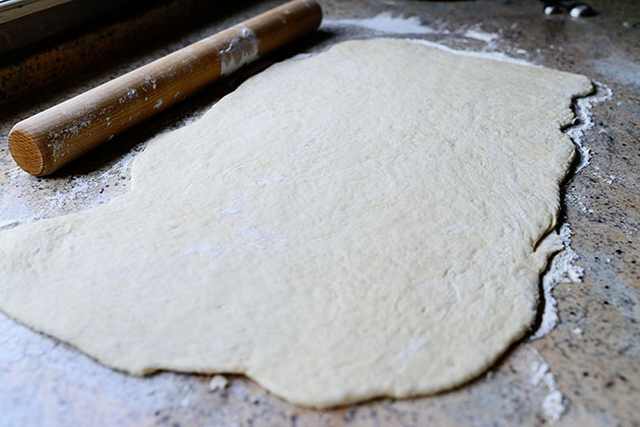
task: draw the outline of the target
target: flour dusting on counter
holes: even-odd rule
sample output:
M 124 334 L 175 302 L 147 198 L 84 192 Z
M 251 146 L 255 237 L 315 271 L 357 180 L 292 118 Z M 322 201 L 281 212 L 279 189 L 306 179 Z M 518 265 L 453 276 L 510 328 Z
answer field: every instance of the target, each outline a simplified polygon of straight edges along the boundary
M 129 167 L 131 162 L 146 145 L 145 141 L 121 153 L 110 161 L 96 165 L 95 169 L 75 175 L 60 174 L 44 178 L 33 177 L 16 166 L 0 173 L 0 231 L 42 219 L 59 216 L 91 208 L 109 201 L 127 191 L 129 184 Z M 160 133 L 185 126 L 198 118 L 202 110 L 185 116 L 177 120 Z M 59 137 L 73 134 L 86 126 L 81 120 L 76 127 L 72 127 L 64 133 L 60 132 Z M 111 134 L 107 140 L 112 140 L 115 136 Z
M 373 17 L 362 19 L 325 19 L 323 22 L 323 28 L 329 28 L 339 26 L 353 26 L 367 29 L 378 33 L 401 34 L 423 34 L 442 33 L 442 30 L 437 30 L 422 23 L 418 17 L 413 17 L 393 16 L 390 12 L 386 12 Z
M 583 140 L 585 134 L 587 130 L 591 129 L 594 125 L 591 112 L 592 107 L 596 104 L 604 102 L 612 98 L 613 94 L 612 90 L 602 83 L 594 81 L 596 92 L 591 96 L 577 99 L 575 111 L 576 115 L 573 125 L 568 128 L 566 133 L 570 136 L 579 151 L 580 155 L 579 163 L 576 170 L 577 173 L 590 163 L 591 156 L 591 152 L 590 148 L 584 145 Z
M 479 26 L 475 26 L 465 31 L 463 34 L 464 37 L 476 40 L 481 41 L 487 44 L 487 47 L 491 48 L 495 48 L 495 43 L 498 39 L 499 35 L 495 33 L 491 33 L 483 31 Z
M 548 393 L 544 399 L 542 405 L 542 409 L 544 416 L 548 421 L 553 422 L 558 421 L 563 414 L 567 411 L 568 401 L 558 389 L 555 379 L 548 364 L 537 351 L 534 350 L 537 360 L 532 363 L 531 368 L 532 373 L 530 379 L 531 385 L 536 387 L 542 384 L 547 388 Z
M 352 19 L 325 19 L 323 22 L 323 28 L 329 30 L 342 27 L 354 27 L 367 30 L 376 34 L 415 35 L 452 35 L 480 41 L 486 44 L 485 50 L 493 50 L 496 46 L 496 42 L 499 38 L 498 34 L 482 30 L 481 25 L 477 24 L 466 29 L 459 29 L 452 31 L 445 28 L 444 24 L 440 24 L 435 28 L 424 23 L 417 16 L 404 17 L 400 15 L 394 16 L 389 12 L 385 12 L 370 18 Z
M 410 41 L 436 48 L 444 51 L 461 55 L 479 58 L 488 59 L 511 63 L 520 65 L 524 65 L 534 67 L 541 67 L 526 60 L 511 57 L 502 52 L 492 51 L 482 51 L 464 50 L 454 49 L 444 45 L 426 40 L 420 39 L 411 39 Z
M 565 223 L 560 227 L 559 234 L 565 248 L 553 258 L 547 272 L 542 279 L 542 284 L 545 303 L 541 323 L 529 340 L 534 340 L 544 337 L 558 324 L 557 303 L 552 292 L 559 283 L 580 283 L 584 275 L 584 269 L 578 265 L 579 257 L 571 246 L 571 238 L 572 232 L 569 224 Z M 578 165 L 574 173 L 577 173 L 589 164 L 591 156 L 589 147 L 584 144 L 583 139 L 586 131 L 594 126 L 591 109 L 595 104 L 603 102 L 612 97 L 612 91 L 604 85 L 594 81 L 595 93 L 589 96 L 577 99 L 574 103 L 576 116 L 572 124 L 565 129 L 566 134 L 570 137 L 578 152 Z
M 549 333 L 558 324 L 557 302 L 553 296 L 552 291 L 559 283 L 581 283 L 584 273 L 584 269 L 577 264 L 579 257 L 571 247 L 571 236 L 572 232 L 569 224 L 565 223 L 560 229 L 559 236 L 565 248 L 553 258 L 547 272 L 542 279 L 544 306 L 544 310 L 541 323 L 535 333 L 531 336 L 530 340 L 535 340 L 541 338 Z

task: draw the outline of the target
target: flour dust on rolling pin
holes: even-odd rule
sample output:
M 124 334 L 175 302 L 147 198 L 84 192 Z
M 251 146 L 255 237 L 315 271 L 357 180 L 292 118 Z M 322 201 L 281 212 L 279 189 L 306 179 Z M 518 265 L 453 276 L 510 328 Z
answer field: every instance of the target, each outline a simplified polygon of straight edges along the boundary
M 186 47 L 24 120 L 15 125 L 9 135 L 10 151 L 17 164 L 28 173 L 38 176 L 48 175 L 117 134 L 154 115 L 189 96 L 206 85 L 283 46 L 287 45 L 316 30 L 322 21 L 322 9 L 315 0 L 294 0 Z

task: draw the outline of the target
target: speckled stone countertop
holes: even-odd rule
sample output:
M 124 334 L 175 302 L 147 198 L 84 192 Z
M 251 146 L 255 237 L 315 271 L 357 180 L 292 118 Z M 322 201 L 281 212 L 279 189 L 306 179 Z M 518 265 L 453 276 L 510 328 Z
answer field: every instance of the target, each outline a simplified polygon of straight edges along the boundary
M 153 42 L 146 34 L 163 15 L 183 13 L 173 4 L 124 24 L 114 24 L 52 49 L 59 59 L 42 89 L 30 90 L 31 77 L 50 61 L 52 53 L 0 69 L 1 89 L 22 92 L 21 102 L 0 103 L 0 227 L 71 212 L 106 201 L 127 190 L 129 162 L 153 134 L 188 123 L 246 77 L 272 62 L 300 52 L 319 51 L 338 41 L 374 36 L 422 38 L 460 49 L 502 52 L 537 64 L 587 75 L 612 90 L 612 98 L 593 107 L 593 126 L 582 139 L 592 153 L 591 163 L 567 180 L 564 187 L 562 220 L 573 228 L 572 246 L 585 273 L 582 283 L 559 284 L 553 292 L 557 301 L 559 324 L 541 340 L 524 340 L 513 347 L 489 373 L 465 386 L 440 395 L 404 401 L 383 400 L 327 411 L 315 411 L 298 408 L 278 399 L 243 377 L 229 377 L 229 388 L 211 392 L 208 377 L 165 373 L 140 379 L 112 371 L 62 343 L 35 333 L 0 314 L 0 426 L 137 425 L 181 426 L 200 425 L 223 426 L 508 426 L 521 425 L 640 426 L 640 5 L 636 0 L 590 2 L 600 15 L 586 19 L 542 15 L 540 2 L 523 0 L 452 2 L 387 0 L 321 1 L 328 20 L 368 18 L 387 12 L 395 16 L 416 17 L 432 30 L 419 34 L 378 33 L 342 25 L 331 25 L 294 49 L 256 65 L 115 139 L 89 156 L 47 179 L 32 178 L 18 170 L 8 154 L 6 138 L 12 123 L 274 5 L 279 2 L 243 2 L 235 9 L 201 17 L 194 29 L 165 32 Z M 11 76 L 24 79 L 19 85 L 6 83 Z M 143 29 L 135 35 L 126 29 L 136 25 Z M 136 36 L 147 41 L 136 44 Z

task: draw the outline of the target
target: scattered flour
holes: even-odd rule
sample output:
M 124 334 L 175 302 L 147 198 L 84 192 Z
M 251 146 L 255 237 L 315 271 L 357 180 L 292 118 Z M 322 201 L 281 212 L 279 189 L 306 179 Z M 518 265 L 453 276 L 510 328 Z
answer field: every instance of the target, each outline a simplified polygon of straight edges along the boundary
M 548 364 L 536 350 L 534 350 L 536 359 L 531 366 L 531 372 L 530 382 L 532 386 L 537 387 L 543 384 L 547 389 L 548 393 L 544 399 L 542 405 L 542 411 L 545 418 L 550 422 L 555 422 L 559 420 L 561 416 L 565 413 L 568 407 L 568 401 L 558 389 L 553 375 Z
M 445 51 L 468 56 L 480 58 L 497 60 L 521 65 L 525 65 L 535 67 L 541 67 L 526 60 L 511 57 L 501 52 L 491 51 L 493 52 L 484 51 L 480 52 L 476 51 L 460 50 L 454 49 L 444 45 L 437 43 L 421 39 L 412 39 L 411 41 L 440 49 Z
M 466 30 L 463 34 L 465 37 L 485 42 L 488 46 L 493 46 L 495 42 L 499 37 L 498 34 L 485 32 L 476 27 Z
M 434 28 L 425 24 L 417 17 L 413 17 L 393 16 L 390 12 L 386 12 L 373 17 L 361 19 L 325 19 L 323 22 L 323 28 L 328 29 L 339 27 L 356 27 L 361 28 L 378 33 L 402 35 L 413 35 L 438 34 L 442 35 L 451 34 L 451 32 L 442 26 Z M 485 48 L 490 50 L 495 48 L 495 43 L 499 38 L 499 34 L 483 31 L 479 24 L 464 30 L 457 30 L 454 34 L 460 35 L 466 38 L 482 41 L 488 46 Z
M 209 391 L 214 392 L 221 390 L 223 390 L 229 385 L 229 381 L 224 376 L 220 375 L 216 375 L 211 378 L 211 379 L 209 383 Z
M 378 33 L 399 34 L 424 34 L 441 33 L 444 31 L 438 31 L 422 23 L 418 17 L 412 17 L 392 16 L 390 12 L 385 12 L 374 17 L 363 19 L 341 19 L 337 20 L 327 19 L 323 20 L 323 27 L 328 28 L 339 26 L 352 26 L 365 28 Z
M 541 338 L 546 335 L 555 327 L 558 322 L 557 303 L 552 293 L 553 289 L 560 283 L 581 283 L 584 273 L 583 267 L 577 266 L 578 256 L 570 245 L 572 232 L 569 224 L 564 224 L 560 229 L 559 235 L 564 245 L 564 249 L 554 257 L 547 272 L 543 277 L 542 282 L 545 304 L 541 324 L 529 340 L 535 340 Z
M 495 33 L 489 33 L 481 30 L 480 26 L 476 25 L 463 31 L 452 32 L 444 28 L 435 29 L 422 23 L 418 17 L 411 17 L 393 16 L 388 12 L 370 18 L 364 19 L 325 19 L 322 26 L 326 29 L 345 27 L 355 27 L 360 28 L 378 33 L 398 35 L 424 35 L 428 34 L 445 35 L 460 35 L 464 37 L 482 41 L 488 45 L 480 52 L 453 49 L 445 45 L 422 39 L 411 39 L 413 41 L 450 52 L 476 57 L 499 60 L 523 65 L 538 66 L 527 61 L 511 57 L 501 52 L 493 51 L 496 41 L 500 36 Z M 519 53 L 527 53 L 520 48 Z
M 147 89 L 155 90 L 157 86 L 157 81 L 154 77 L 147 75 L 144 79 L 144 84 Z
M 13 227 L 19 224 L 27 223 L 46 218 L 58 216 L 104 203 L 125 189 L 125 185 L 114 187 L 122 181 L 122 176 L 127 175 L 130 161 L 138 154 L 133 149 L 104 170 L 90 172 L 84 176 L 73 179 L 65 178 L 50 178 L 41 184 L 43 188 L 39 189 L 39 185 L 37 179 L 16 168 L 15 173 L 11 171 L 7 175 L 9 181 L 0 188 L 0 229 Z M 102 193 L 110 184 L 112 188 L 109 195 Z
M 577 173 L 590 163 L 591 155 L 591 151 L 588 147 L 584 145 L 583 140 L 586 131 L 592 128 L 594 124 L 591 113 L 593 105 L 604 102 L 612 98 L 613 92 L 604 84 L 593 81 L 597 91 L 594 95 L 578 99 L 576 105 L 576 117 L 573 124 L 568 128 L 567 133 L 579 150 L 580 156 L 579 163 L 575 173 Z
M 125 191 L 128 185 L 129 166 L 131 162 L 143 148 L 145 144 L 140 145 L 124 154 L 112 163 L 78 177 L 51 177 L 44 179 L 40 184 L 38 179 L 27 174 L 17 166 L 7 170 L 2 175 L 3 182 L 0 182 L 0 229 L 12 228 L 16 225 L 62 215 L 97 206 L 110 200 Z M 184 126 L 196 120 L 204 111 L 200 111 L 186 116 L 172 124 L 166 131 Z M 107 139 L 112 140 L 113 134 Z
M 544 337 L 558 324 L 557 303 L 552 293 L 553 289 L 560 283 L 581 283 L 584 273 L 583 268 L 577 265 L 579 257 L 571 247 L 571 238 L 572 232 L 569 224 L 563 224 L 559 231 L 560 237 L 564 245 L 564 249 L 554 257 L 547 272 L 542 279 L 545 304 L 541 324 L 529 340 L 534 340 Z M 573 122 L 566 130 L 567 135 L 571 138 L 579 153 L 579 163 L 576 169 L 575 174 L 589 164 L 591 156 L 589 148 L 584 144 L 583 139 L 586 131 L 594 126 L 591 110 L 596 103 L 604 102 L 612 97 L 612 91 L 602 83 L 594 82 L 596 89 L 596 93 L 590 96 L 578 99 L 575 105 L 575 111 L 576 117 Z M 574 198 L 580 208 L 586 213 L 592 212 L 578 199 Z

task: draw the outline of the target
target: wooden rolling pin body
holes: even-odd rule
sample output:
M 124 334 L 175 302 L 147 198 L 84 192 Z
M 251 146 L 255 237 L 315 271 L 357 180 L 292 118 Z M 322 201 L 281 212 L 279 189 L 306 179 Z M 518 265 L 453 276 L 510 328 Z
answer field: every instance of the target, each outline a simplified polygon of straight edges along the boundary
M 178 102 L 204 86 L 236 70 L 245 64 L 254 60 L 317 29 L 322 19 L 321 7 L 313 0 L 295 0 L 193 44 L 75 97 L 20 122 L 13 127 L 8 136 L 11 154 L 19 166 L 32 175 L 41 176 L 51 173 L 122 131 Z

